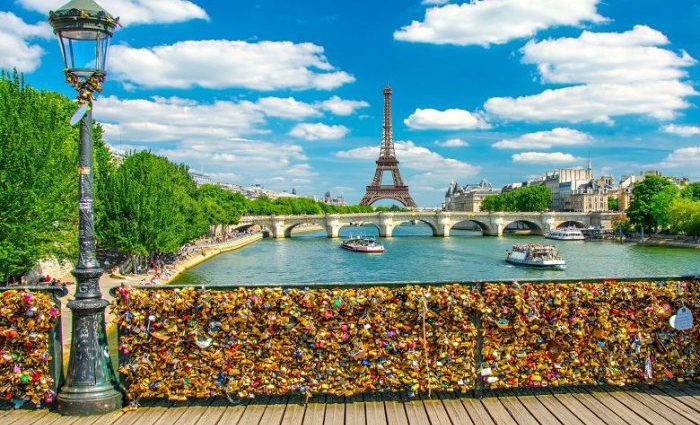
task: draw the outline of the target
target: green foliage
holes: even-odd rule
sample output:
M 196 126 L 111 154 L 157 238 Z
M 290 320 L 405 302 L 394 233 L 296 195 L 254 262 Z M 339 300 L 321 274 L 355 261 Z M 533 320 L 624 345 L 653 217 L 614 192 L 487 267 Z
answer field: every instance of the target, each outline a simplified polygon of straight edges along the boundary
M 642 181 L 636 184 L 632 191 L 632 200 L 629 208 L 627 212 L 630 221 L 639 228 L 643 227 L 647 231 L 657 231 L 659 227 L 659 223 L 657 219 L 662 214 L 661 207 L 666 204 L 667 198 L 670 192 L 666 192 L 654 201 L 654 197 L 668 187 L 673 185 L 667 178 L 660 176 L 649 175 Z
M 619 199 L 615 197 L 609 197 L 608 200 L 608 210 L 613 211 L 618 211 L 619 209 Z
M 202 208 L 208 224 L 211 226 L 222 224 L 227 225 L 235 224 L 240 220 L 241 213 L 245 211 L 247 202 L 246 198 L 241 194 L 224 189 L 218 185 L 207 184 L 198 188 L 196 198 Z
M 198 190 L 184 165 L 173 164 L 165 158 L 144 151 L 127 156 L 121 165 L 109 175 L 102 195 L 103 199 L 101 217 L 98 230 L 100 244 L 105 247 L 115 248 L 132 255 L 150 255 L 156 253 L 175 253 L 186 242 L 207 233 L 209 226 L 208 217 L 216 216 L 220 211 L 205 211 L 198 199 Z
M 671 225 L 671 230 L 675 232 L 693 236 L 700 236 L 700 200 L 694 200 L 680 196 L 672 201 L 668 209 L 668 220 Z
M 384 206 L 380 206 L 375 208 L 375 211 L 380 212 L 405 212 L 409 211 L 408 209 L 395 204 L 388 207 Z
M 649 205 L 652 216 L 656 223 L 658 229 L 668 229 L 671 223 L 669 219 L 668 211 L 671 204 L 674 200 L 680 196 L 680 190 L 675 186 L 668 186 L 665 187 L 653 196 Z
M 694 182 L 684 187 L 681 191 L 681 196 L 688 199 L 695 201 L 700 201 L 700 182 Z
M 77 221 L 78 213 L 77 172 L 79 131 L 69 125 L 69 119 L 76 109 L 76 104 L 61 94 L 47 91 L 38 91 L 24 84 L 23 78 L 16 73 L 11 77 L 3 72 L 0 79 L 0 276 L 25 273 L 39 260 L 53 255 L 61 259 L 73 257 L 77 246 Z M 97 125 L 94 130 L 95 164 L 95 183 L 99 189 L 109 168 L 108 159 L 109 153 L 102 141 L 102 131 Z
M 481 205 L 481 210 L 492 212 L 496 211 L 507 212 L 531 212 L 546 211 L 550 205 L 552 196 L 550 190 L 543 186 L 527 186 L 496 195 L 490 195 L 485 197 Z
M 241 213 L 248 215 L 302 215 L 335 214 L 368 213 L 375 211 L 371 206 L 363 206 L 359 205 L 347 206 L 330 205 L 307 198 L 278 198 L 273 201 L 265 196 L 261 196 L 251 201 L 248 201 L 244 209 Z M 377 211 L 381 210 L 378 207 Z

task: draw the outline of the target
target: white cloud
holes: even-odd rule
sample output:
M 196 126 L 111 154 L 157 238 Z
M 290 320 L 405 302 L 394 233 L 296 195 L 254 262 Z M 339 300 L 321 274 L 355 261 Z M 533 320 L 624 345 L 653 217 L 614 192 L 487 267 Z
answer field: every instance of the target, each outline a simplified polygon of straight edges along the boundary
M 44 39 L 48 39 L 52 37 L 52 32 L 49 26 L 46 22 L 39 22 L 35 24 L 28 24 L 11 12 L 4 12 L 0 11 L 0 68 L 9 69 L 16 69 L 21 72 L 25 72 L 30 73 L 36 70 L 40 64 L 44 52 L 43 48 L 35 44 L 30 44 L 29 40 L 39 38 Z
M 426 5 L 442 5 L 447 3 L 451 0 L 422 0 L 421 4 Z
M 120 18 L 121 25 L 142 24 L 173 23 L 188 21 L 194 19 L 209 19 L 205 10 L 191 1 L 181 0 L 110 0 L 101 4 L 114 16 Z M 50 10 L 55 10 L 65 4 L 67 0 L 16 0 L 19 4 L 28 9 L 37 11 L 46 15 Z
M 304 102 L 298 101 L 291 97 L 286 98 L 272 97 L 265 97 L 259 99 L 257 102 L 261 112 L 268 116 L 273 117 L 292 119 L 303 119 L 309 117 L 321 115 L 315 106 Z
M 323 47 L 310 43 L 294 43 L 287 41 L 264 41 L 255 43 L 231 40 L 203 40 L 199 41 L 183 41 L 170 45 L 164 45 L 147 48 L 134 48 L 124 45 L 113 46 L 110 53 L 110 69 L 115 78 L 128 84 L 150 88 L 191 88 L 197 86 L 213 89 L 220 89 L 237 87 L 258 90 L 294 89 L 298 90 L 309 89 L 330 90 L 354 81 L 354 77 L 343 71 L 336 70 L 325 57 Z
M 115 96 L 97 99 L 95 110 L 96 119 L 105 123 L 104 127 L 108 135 L 126 140 L 143 142 L 174 141 L 189 138 L 228 138 L 260 132 L 259 126 L 265 124 L 265 119 L 257 104 L 248 101 L 236 102 L 218 101 L 211 103 L 199 103 L 191 100 L 174 97 L 169 98 L 155 97 L 151 99 L 121 99 Z
M 336 115 L 345 116 L 351 115 L 358 109 L 367 107 L 370 105 L 364 101 L 348 100 L 342 99 L 337 96 L 333 96 L 327 100 L 320 103 L 320 108 L 328 111 Z
M 580 161 L 582 160 L 570 154 L 559 152 L 546 153 L 540 152 L 525 152 L 512 155 L 513 162 L 531 164 L 565 164 Z
M 486 129 L 491 127 L 489 125 L 479 113 L 473 113 L 459 109 L 449 109 L 442 111 L 434 109 L 421 109 L 419 108 L 404 121 L 405 125 L 411 128 L 421 130 L 427 130 L 431 129 L 438 130 L 455 130 L 478 129 Z
M 587 144 L 593 143 L 594 139 L 590 134 L 573 129 L 567 128 L 555 128 L 548 131 L 542 131 L 525 134 L 516 138 L 510 139 L 503 139 L 492 146 L 499 149 L 548 149 L 554 146 L 567 146 Z
M 489 99 L 484 106 L 488 113 L 509 120 L 541 121 L 594 122 L 613 123 L 613 117 L 632 114 L 649 116 L 658 119 L 673 119 L 679 111 L 690 106 L 685 97 L 697 94 L 691 84 L 683 80 L 688 75 L 683 69 L 697 62 L 684 51 L 679 54 L 657 47 L 668 43 L 668 39 L 661 33 L 646 26 L 637 25 L 630 31 L 619 33 L 594 33 L 585 31 L 577 38 L 550 39 L 538 42 L 531 41 L 523 49 L 523 63 L 536 64 L 543 83 L 578 84 L 562 88 L 546 90 L 540 94 L 517 97 L 498 97 Z
M 311 141 L 320 140 L 334 140 L 342 138 L 349 132 L 348 128 L 342 125 L 328 125 L 321 123 L 299 123 L 293 127 L 289 134 L 294 137 Z
M 664 132 L 677 135 L 683 137 L 689 137 L 700 134 L 700 126 L 685 125 L 681 125 L 670 124 L 661 128 Z
M 502 44 L 514 39 L 533 36 L 537 31 L 556 26 L 576 26 L 586 22 L 602 22 L 606 20 L 596 12 L 596 8 L 600 0 L 570 0 L 566 1 L 556 0 L 483 0 L 460 4 L 452 4 L 431 8 L 426 11 L 423 21 L 415 21 L 395 32 L 393 36 L 396 40 L 439 44 L 470 45 L 488 46 L 492 44 Z
M 234 102 L 219 101 L 210 103 L 203 103 L 181 98 L 125 99 L 112 96 L 98 99 L 95 109 L 96 118 L 103 123 L 106 139 L 112 147 L 126 150 L 147 148 L 160 155 L 164 155 L 177 162 L 184 162 L 196 169 L 217 176 L 226 181 L 246 184 L 253 181 L 272 183 L 272 177 L 280 177 L 284 180 L 300 175 L 305 168 L 308 174 L 313 172 L 306 163 L 308 159 L 301 146 L 285 142 L 273 142 L 240 138 L 241 135 L 265 133 L 266 116 L 258 103 L 248 101 Z M 234 175 L 241 178 L 233 179 Z
M 449 139 L 442 141 L 437 141 L 436 140 L 435 145 L 442 147 L 452 148 L 459 147 L 468 147 L 469 143 L 459 138 L 451 138 L 453 139 Z
M 453 178 L 469 178 L 474 176 L 480 171 L 480 167 L 461 161 L 443 156 L 422 146 L 417 145 L 411 141 L 395 141 L 396 154 L 401 168 L 420 172 L 406 179 L 421 184 L 437 183 L 441 184 Z M 379 154 L 379 146 L 366 146 L 336 153 L 337 157 L 345 159 L 355 160 L 372 161 L 376 160 Z
M 694 146 L 690 147 L 686 147 L 677 149 L 670 153 L 661 164 L 661 166 L 671 168 L 686 168 L 690 171 L 697 172 L 698 168 L 698 164 L 700 164 L 700 146 Z

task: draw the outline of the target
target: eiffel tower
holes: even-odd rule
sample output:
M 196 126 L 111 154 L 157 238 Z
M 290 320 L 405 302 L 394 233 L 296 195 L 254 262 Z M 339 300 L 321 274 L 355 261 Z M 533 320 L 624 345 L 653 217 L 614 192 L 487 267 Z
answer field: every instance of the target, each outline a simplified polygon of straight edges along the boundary
M 405 207 L 412 208 L 418 207 L 410 194 L 408 186 L 404 184 L 399 171 L 399 162 L 396 157 L 393 138 L 391 111 L 391 99 L 392 91 L 388 84 L 384 89 L 384 115 L 382 141 L 378 160 L 376 162 L 377 166 L 373 180 L 366 188 L 366 192 L 359 205 L 370 205 L 380 199 L 392 199 L 402 203 Z M 391 172 L 393 180 L 393 185 L 382 185 L 382 179 L 384 172 Z

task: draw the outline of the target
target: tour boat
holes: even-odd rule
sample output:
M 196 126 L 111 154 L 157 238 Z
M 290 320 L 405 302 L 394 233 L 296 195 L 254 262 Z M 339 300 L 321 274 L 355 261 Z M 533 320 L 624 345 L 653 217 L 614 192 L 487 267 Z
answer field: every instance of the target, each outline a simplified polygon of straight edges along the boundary
M 556 247 L 552 245 L 530 244 L 515 244 L 507 254 L 505 261 L 511 264 L 521 266 L 545 268 L 556 268 L 563 269 L 566 267 L 566 263 L 558 253 Z
M 380 253 L 384 252 L 384 245 L 378 244 L 374 238 L 356 237 L 351 237 L 341 243 L 341 248 L 355 252 L 368 253 Z
M 545 238 L 549 239 L 560 240 L 585 240 L 585 236 L 581 230 L 576 228 L 564 228 L 550 231 L 546 234 Z

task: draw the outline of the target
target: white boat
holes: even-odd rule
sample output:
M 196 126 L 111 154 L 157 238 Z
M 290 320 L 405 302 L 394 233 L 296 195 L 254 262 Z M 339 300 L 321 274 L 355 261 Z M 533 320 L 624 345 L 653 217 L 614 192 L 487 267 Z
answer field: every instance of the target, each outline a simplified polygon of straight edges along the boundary
M 351 237 L 340 244 L 341 248 L 355 252 L 368 253 L 380 253 L 384 252 L 384 246 L 376 242 L 374 238 L 355 237 Z
M 585 236 L 581 230 L 577 228 L 565 228 L 563 229 L 558 229 L 550 231 L 544 237 L 548 239 L 559 240 L 585 240 Z
M 505 261 L 511 264 L 522 266 L 542 268 L 554 268 L 563 269 L 566 267 L 566 263 L 558 253 L 556 247 L 552 245 L 530 244 L 515 244 L 507 253 Z

